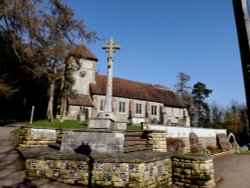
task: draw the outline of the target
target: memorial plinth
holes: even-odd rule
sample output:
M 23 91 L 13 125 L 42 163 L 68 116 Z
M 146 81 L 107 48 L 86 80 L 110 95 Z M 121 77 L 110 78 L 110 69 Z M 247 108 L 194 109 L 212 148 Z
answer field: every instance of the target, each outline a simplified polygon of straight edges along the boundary
M 104 112 L 100 113 L 97 118 L 90 118 L 88 122 L 88 129 L 83 131 L 77 132 L 65 132 L 64 137 L 62 143 L 61 151 L 72 152 L 81 151 L 79 152 L 100 153 L 123 153 L 124 137 L 124 132 L 127 126 L 125 122 L 117 122 L 115 114 L 112 111 L 112 104 L 113 70 L 113 53 L 120 48 L 111 38 L 109 43 L 103 47 L 108 53 L 108 76 L 106 90 L 106 99 Z
M 89 153 L 89 154 L 96 153 L 123 153 L 124 138 L 124 134 L 120 132 L 115 132 L 111 130 L 105 129 L 88 129 L 90 130 L 80 131 L 74 131 L 64 132 L 64 136 L 62 141 L 61 150 L 63 152 L 80 153 L 84 154 Z

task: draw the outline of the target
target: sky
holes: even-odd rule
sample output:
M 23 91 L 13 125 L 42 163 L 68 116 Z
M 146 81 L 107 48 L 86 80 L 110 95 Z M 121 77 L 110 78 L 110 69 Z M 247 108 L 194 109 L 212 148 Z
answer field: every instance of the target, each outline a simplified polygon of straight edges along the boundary
M 239 103 L 246 103 L 240 55 L 232 2 L 231 0 L 64 0 L 75 12 L 75 17 L 80 20 L 84 20 L 88 31 L 93 31 L 97 32 L 97 37 L 105 39 L 91 44 L 85 43 L 90 50 L 98 57 L 97 67 L 97 71 L 102 74 L 107 74 L 107 54 L 101 47 L 108 42 L 109 38 L 113 38 L 121 47 L 114 55 L 114 66 L 113 73 L 115 77 L 154 84 L 160 84 L 172 89 L 178 81 L 177 76 L 180 72 L 184 72 L 192 78 L 187 84 L 191 87 L 198 82 L 206 83 L 206 87 L 213 90 L 207 101 L 211 104 L 216 104 L 223 107 L 228 107 L 233 100 Z

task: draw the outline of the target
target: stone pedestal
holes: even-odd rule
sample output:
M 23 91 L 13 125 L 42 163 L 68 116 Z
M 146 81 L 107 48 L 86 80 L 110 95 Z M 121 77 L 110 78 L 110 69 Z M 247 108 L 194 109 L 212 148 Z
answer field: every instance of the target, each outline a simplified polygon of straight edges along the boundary
M 122 122 L 116 122 L 111 119 L 107 118 L 91 118 L 90 120 L 89 118 L 88 124 L 88 128 L 91 129 L 106 129 L 112 131 L 110 130 L 115 131 L 125 131 L 127 127 L 126 123 Z
M 90 129 L 85 131 L 65 132 L 63 138 L 61 147 L 61 151 L 65 152 L 80 153 L 84 154 L 99 153 L 123 153 L 124 138 L 124 134 L 120 132 L 115 132 L 110 130 L 104 129 Z

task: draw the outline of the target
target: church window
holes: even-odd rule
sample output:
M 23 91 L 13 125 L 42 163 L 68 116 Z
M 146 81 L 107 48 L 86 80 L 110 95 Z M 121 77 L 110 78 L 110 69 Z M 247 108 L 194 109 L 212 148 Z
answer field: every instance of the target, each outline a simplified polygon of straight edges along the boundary
M 136 104 L 136 114 L 142 114 L 142 104 Z
M 124 114 L 125 110 L 125 104 L 127 103 L 123 102 L 119 102 L 119 112 L 123 112 Z
M 105 101 L 106 100 L 100 100 L 100 111 L 104 111 Z
M 152 115 L 156 116 L 157 114 L 157 106 L 151 106 L 151 115 Z

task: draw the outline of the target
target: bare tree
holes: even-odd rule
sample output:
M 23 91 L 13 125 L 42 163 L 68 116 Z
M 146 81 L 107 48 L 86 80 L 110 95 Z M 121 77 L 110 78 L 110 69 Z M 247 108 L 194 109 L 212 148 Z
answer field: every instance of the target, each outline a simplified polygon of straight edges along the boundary
M 187 73 L 181 72 L 177 75 L 178 81 L 179 82 L 175 85 L 175 89 L 177 92 L 181 97 L 185 103 L 185 104 L 187 108 L 188 112 L 190 112 L 190 108 L 192 104 L 192 97 L 190 91 L 191 87 L 189 86 L 188 85 L 189 80 L 190 82 L 190 77 Z
M 76 20 L 74 17 L 74 11 L 60 0 L 5 0 L 0 2 L 0 37 L 2 44 L 0 44 L 0 50 L 7 52 L 12 59 L 10 64 L 8 59 L 1 55 L 1 65 L 8 64 L 10 68 L 2 69 L 10 74 L 13 70 L 13 67 L 24 72 L 27 72 L 34 77 L 44 75 L 47 77 L 49 83 L 48 86 L 48 102 L 47 115 L 50 120 L 53 121 L 53 107 L 56 82 L 59 78 L 61 73 L 65 67 L 64 62 L 71 48 L 74 43 L 75 39 L 86 39 L 89 43 L 96 39 L 96 32 L 88 32 L 83 21 Z M 12 82 L 16 80 L 12 79 L 2 80 L 2 83 L 6 86 L 8 86 L 7 81 Z M 16 64 L 11 64 L 13 61 Z

